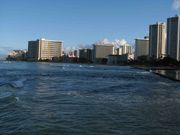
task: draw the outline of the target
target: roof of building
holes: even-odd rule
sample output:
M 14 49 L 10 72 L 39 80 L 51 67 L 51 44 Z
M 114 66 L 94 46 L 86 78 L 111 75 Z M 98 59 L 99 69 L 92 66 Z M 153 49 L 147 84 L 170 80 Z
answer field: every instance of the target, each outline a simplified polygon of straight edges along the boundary
M 112 44 L 93 44 L 96 46 L 115 46 Z
M 43 38 L 39 38 L 41 39 L 37 39 L 40 40 L 50 41 L 57 42 L 64 42 L 60 40 L 51 40 Z
M 138 40 L 149 41 L 149 38 L 137 38 L 134 40 Z

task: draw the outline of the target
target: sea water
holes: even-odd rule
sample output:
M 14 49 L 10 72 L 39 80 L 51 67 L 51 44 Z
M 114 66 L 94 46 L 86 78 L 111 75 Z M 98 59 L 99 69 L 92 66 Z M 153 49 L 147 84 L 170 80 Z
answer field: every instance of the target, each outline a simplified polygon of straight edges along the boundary
M 78 64 L 46 63 L 7 62 L 0 62 L 0 134 L 4 135 L 8 134 L 23 135 L 79 135 L 133 135 L 180 134 L 180 83 L 169 80 L 158 76 L 152 73 L 126 66 L 122 67 L 118 66 L 88 65 Z

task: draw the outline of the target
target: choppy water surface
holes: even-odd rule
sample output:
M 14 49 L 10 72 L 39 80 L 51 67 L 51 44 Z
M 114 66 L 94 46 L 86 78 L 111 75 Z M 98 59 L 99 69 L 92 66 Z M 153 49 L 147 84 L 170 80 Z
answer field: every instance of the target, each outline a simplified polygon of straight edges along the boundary
M 120 67 L 98 66 L 72 64 L 46 63 L 0 62 L 0 134 L 35 135 L 47 134 L 58 135 L 127 135 L 125 134 L 134 135 L 180 134 L 180 84 L 158 76 L 154 74 L 140 70 L 134 69 L 130 67 Z

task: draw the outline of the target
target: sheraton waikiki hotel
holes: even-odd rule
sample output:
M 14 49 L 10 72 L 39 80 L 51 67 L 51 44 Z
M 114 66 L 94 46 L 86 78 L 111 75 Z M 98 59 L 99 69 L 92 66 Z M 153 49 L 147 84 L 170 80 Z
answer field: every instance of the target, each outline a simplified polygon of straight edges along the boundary
M 29 41 L 28 43 L 28 47 L 29 59 L 32 60 L 44 60 L 49 59 L 49 60 L 55 57 L 59 57 L 62 56 L 63 41 L 55 40 L 49 40 L 42 38 L 40 39 L 39 39 L 35 41 Z

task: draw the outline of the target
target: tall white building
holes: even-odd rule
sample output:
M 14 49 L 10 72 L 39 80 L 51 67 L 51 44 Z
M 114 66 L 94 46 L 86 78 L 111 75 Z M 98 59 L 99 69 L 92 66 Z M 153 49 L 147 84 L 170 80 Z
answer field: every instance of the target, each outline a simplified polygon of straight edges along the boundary
M 32 60 L 53 60 L 51 59 L 56 58 L 62 56 L 62 54 L 63 42 L 58 40 L 49 40 L 42 38 L 40 39 L 39 39 L 35 41 L 29 41 L 28 44 L 28 49 L 29 59 Z
M 176 15 L 175 17 L 168 18 L 167 21 L 167 50 L 168 56 L 178 61 L 180 61 L 180 15 Z
M 148 57 L 149 55 L 149 38 L 148 37 L 144 37 L 144 39 L 138 38 L 139 39 L 135 39 L 135 58 L 137 61 L 139 57 L 144 56 Z
M 158 23 L 151 25 L 150 24 L 149 31 L 149 57 L 153 59 L 157 59 L 164 58 L 166 55 L 166 24 L 164 23 L 159 23 L 158 21 Z

